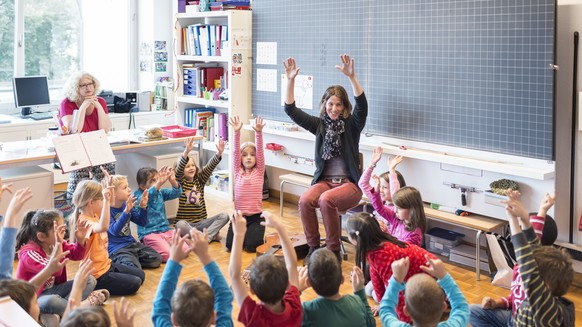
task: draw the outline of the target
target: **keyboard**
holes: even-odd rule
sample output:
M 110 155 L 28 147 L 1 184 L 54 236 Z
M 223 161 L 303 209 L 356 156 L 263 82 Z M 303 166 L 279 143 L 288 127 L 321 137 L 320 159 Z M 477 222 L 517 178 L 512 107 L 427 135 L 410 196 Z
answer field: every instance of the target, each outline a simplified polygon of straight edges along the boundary
M 35 120 L 42 120 L 49 119 L 53 118 L 53 113 L 51 112 L 36 112 L 34 113 L 33 113 L 24 117 L 25 118 L 29 118 Z

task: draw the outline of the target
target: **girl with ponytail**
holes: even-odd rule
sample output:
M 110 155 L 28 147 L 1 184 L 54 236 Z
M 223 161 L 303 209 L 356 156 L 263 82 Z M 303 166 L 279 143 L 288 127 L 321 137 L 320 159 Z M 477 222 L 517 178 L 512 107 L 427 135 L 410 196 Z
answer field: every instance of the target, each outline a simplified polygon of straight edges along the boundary
M 376 297 L 381 300 L 386 290 L 388 281 L 392 275 L 392 262 L 408 256 L 410 263 L 408 272 L 404 280 L 405 281 L 414 274 L 424 272 L 419 268 L 427 263 L 426 256 L 434 258 L 434 256 L 430 254 L 424 249 L 416 245 L 403 242 L 393 236 L 382 231 L 380 225 L 373 215 L 368 213 L 360 213 L 350 217 L 347 222 L 348 237 L 351 243 L 356 246 L 356 264 L 365 272 L 368 264 L 370 276 Z M 398 305 L 396 309 L 399 319 L 406 322 L 411 323 L 411 318 L 403 313 L 404 301 L 404 294 L 400 291 Z
M 74 232 L 78 239 L 75 243 L 71 244 L 63 239 L 65 231 L 64 219 L 61 212 L 57 210 L 37 210 L 28 212 L 25 216 L 16 238 L 16 247 L 19 259 L 16 274 L 17 279 L 29 281 L 46 267 L 49 263 L 53 247 L 61 245 L 66 259 L 71 260 L 82 260 L 85 255 L 85 241 L 82 236 L 87 233 L 88 224 L 84 223 L 78 225 Z M 41 285 L 37 291 L 38 301 L 41 313 L 56 314 L 60 316 L 64 313 L 72 287 L 73 280 L 67 280 L 66 264 L 62 269 L 56 272 Z M 85 285 L 82 295 L 84 305 L 102 305 L 108 295 L 101 291 L 93 291 L 97 282 L 94 278 L 90 278 Z

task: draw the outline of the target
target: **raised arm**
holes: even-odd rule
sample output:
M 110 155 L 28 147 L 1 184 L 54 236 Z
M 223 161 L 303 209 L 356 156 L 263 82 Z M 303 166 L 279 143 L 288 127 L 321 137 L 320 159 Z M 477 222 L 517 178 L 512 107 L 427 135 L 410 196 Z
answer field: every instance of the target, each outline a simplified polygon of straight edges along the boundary
M 242 249 L 247 227 L 246 226 L 246 220 L 240 211 L 236 211 L 234 215 L 231 218 L 231 222 L 234 234 L 229 267 L 229 274 L 231 279 L 233 295 L 240 308 L 248 295 L 245 284 L 241 276 L 241 263 Z
M 233 167 L 233 171 L 235 176 L 239 175 L 241 170 L 240 140 L 240 131 L 243 125 L 239 117 L 236 115 L 230 118 L 229 123 L 233 129 L 234 140 L 231 149 L 231 154 Z
M 16 191 L 9 204 L 4 222 L 4 228 L 0 232 L 0 250 L 2 254 L 0 257 L 0 280 L 12 278 L 14 256 L 15 256 L 16 237 L 18 230 L 22 223 L 22 209 L 24 204 L 32 197 L 32 190 L 28 187 Z M 4 187 L 3 186 L 0 178 L 0 188 Z M 0 198 L 1 196 L 2 190 L 0 190 Z
M 264 150 L 263 141 L 263 136 L 262 131 L 265 125 L 266 125 L 263 121 L 263 117 L 255 117 L 255 125 L 252 127 L 255 131 L 256 158 L 256 164 L 255 168 L 263 171 L 264 174 L 265 166 Z
M 290 104 L 294 103 L 294 91 L 295 79 L 299 72 L 300 68 L 296 66 L 295 58 L 289 57 L 283 62 L 286 74 L 287 80 L 286 96 L 285 103 Z
M 95 233 L 107 232 L 109 228 L 110 222 L 110 206 L 112 194 L 114 186 L 112 184 L 112 177 L 102 179 L 102 184 L 103 204 L 100 219 L 98 223 L 93 224 L 92 228 L 92 232 Z
M 355 60 L 348 55 L 345 54 L 340 56 L 340 59 L 342 64 L 341 66 L 337 65 L 334 67 L 339 70 L 343 73 L 343 74 L 347 76 L 351 84 L 354 96 L 356 97 L 360 96 L 363 92 L 363 90 L 356 76 L 355 69 Z
M 89 277 L 93 272 L 93 265 L 92 260 L 88 259 L 82 261 L 75 275 L 72 287 L 69 296 L 67 306 L 62 316 L 65 317 L 73 310 L 81 304 L 82 300 L 82 293 L 87 283 Z
M 277 217 L 264 210 L 261 216 L 265 218 L 265 222 L 261 222 L 263 226 L 274 228 L 279 235 L 283 252 L 285 262 L 289 277 L 289 283 L 297 288 L 299 284 L 298 282 L 297 259 L 296 253 L 294 248 L 285 228 Z

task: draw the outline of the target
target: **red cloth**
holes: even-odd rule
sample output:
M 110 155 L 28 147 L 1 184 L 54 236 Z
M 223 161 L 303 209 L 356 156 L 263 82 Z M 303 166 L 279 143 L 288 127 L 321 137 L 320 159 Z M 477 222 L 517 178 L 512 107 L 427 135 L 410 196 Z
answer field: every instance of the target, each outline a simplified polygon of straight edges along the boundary
M 97 110 L 93 110 L 92 114 L 85 117 L 84 125 L 81 132 L 89 132 L 99 130 L 98 119 L 98 114 Z M 59 116 L 62 117 L 69 115 L 73 115 L 73 111 L 79 109 L 77 105 L 73 102 L 66 98 L 62 100 L 59 109 Z M 99 102 L 103 108 L 105 113 L 108 113 L 107 103 L 102 97 L 98 97 Z M 62 121 L 58 121 L 62 125 Z
M 425 254 L 429 254 L 430 257 L 434 258 L 434 255 L 430 254 L 424 249 L 418 246 L 408 243 L 406 248 L 402 248 L 397 245 L 387 241 L 383 245 L 376 249 L 368 252 L 365 257 L 370 268 L 370 275 L 376 296 L 379 300 L 383 298 L 387 284 L 392 275 L 392 270 L 391 266 L 392 262 L 409 256 L 410 264 L 409 269 L 404 281 L 406 282 L 412 275 L 423 272 L 419 267 L 426 264 Z M 397 309 L 398 318 L 402 321 L 410 323 L 410 317 L 403 314 L 404 298 L 404 293 L 400 291 Z
M 238 320 L 246 326 L 260 327 L 263 326 L 267 327 L 274 326 L 301 326 L 302 320 L 302 307 L 299 290 L 294 286 L 289 286 L 283 298 L 283 303 L 285 307 L 285 311 L 281 313 L 272 313 L 267 307 L 261 303 L 257 303 L 249 296 L 246 297 L 242 305 L 239 313 Z

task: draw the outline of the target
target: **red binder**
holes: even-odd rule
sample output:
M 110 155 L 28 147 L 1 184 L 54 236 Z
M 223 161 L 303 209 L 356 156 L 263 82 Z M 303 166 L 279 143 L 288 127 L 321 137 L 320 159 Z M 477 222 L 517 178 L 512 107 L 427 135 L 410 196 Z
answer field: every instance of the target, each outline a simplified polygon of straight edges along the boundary
M 201 86 L 205 89 L 209 90 L 214 88 L 214 80 L 220 80 L 224 73 L 224 69 L 221 67 L 203 67 L 202 69 L 201 67 L 202 73 L 202 84 Z

